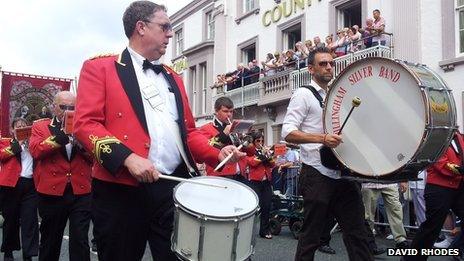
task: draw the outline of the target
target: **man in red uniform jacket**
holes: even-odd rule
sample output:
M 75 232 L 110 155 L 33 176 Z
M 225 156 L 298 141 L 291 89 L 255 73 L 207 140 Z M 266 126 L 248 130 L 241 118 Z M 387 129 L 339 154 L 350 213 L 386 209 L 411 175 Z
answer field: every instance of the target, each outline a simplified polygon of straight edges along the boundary
M 165 7 L 148 1 L 135 1 L 127 8 L 123 16 L 123 22 L 126 36 L 130 39 L 128 47 L 119 55 L 100 57 L 85 61 L 80 75 L 74 131 L 77 138 L 94 156 L 92 192 L 92 212 L 94 220 L 99 260 L 141 260 L 148 240 L 153 259 L 167 261 L 177 259 L 171 248 L 171 236 L 174 216 L 173 189 L 177 183 L 166 179 L 158 180 L 160 173 L 187 178 L 197 174 L 195 161 L 215 166 L 230 153 L 234 153 L 232 161 L 237 161 L 241 154 L 231 145 L 220 150 L 208 145 L 208 141 L 195 126 L 181 78 L 171 69 L 160 64 L 158 60 L 165 52 L 170 39 L 173 35 L 171 26 Z
M 215 102 L 214 109 L 215 107 L 215 112 L 213 121 L 202 126 L 200 129 L 204 135 L 208 138 L 209 144 L 219 149 L 232 144 L 232 142 L 229 136 L 231 127 L 231 123 L 234 109 L 234 105 L 231 99 L 227 97 L 220 97 Z M 233 179 L 241 182 L 245 182 L 244 174 L 245 170 L 241 168 L 246 165 L 237 163 L 227 163 L 223 168 L 218 171 L 214 171 L 215 166 L 212 167 L 207 165 L 206 170 L 207 175 L 212 176 L 219 176 Z
M 33 160 L 28 149 L 28 139 L 18 141 L 16 134 L 16 129 L 26 127 L 27 123 L 25 119 L 19 118 L 15 118 L 12 123 L 11 131 L 13 134 L 13 138 L 1 138 L 0 143 L 0 160 L 1 164 L 0 173 L 0 182 L 2 197 L 2 213 L 5 218 L 2 229 L 3 233 L 1 250 L 4 254 L 4 261 L 14 261 L 13 250 L 21 250 L 21 242 L 22 244 L 23 260 L 32 260 L 32 256 L 37 256 L 38 252 L 39 232 L 38 227 L 37 206 L 38 202 L 37 195 L 32 177 L 33 173 Z M 20 238 L 20 230 L 21 232 L 21 241 Z
M 74 111 L 75 97 L 71 92 L 64 91 L 56 94 L 53 105 L 54 119 L 42 119 L 33 123 L 30 141 L 30 152 L 36 163 L 34 174 L 34 179 L 39 196 L 39 213 L 41 217 L 40 232 L 39 260 L 48 261 L 59 260 L 62 239 L 66 224 L 69 218 L 69 240 L 70 260 L 90 260 L 88 241 L 88 233 L 90 218 L 91 192 L 90 173 L 90 158 L 80 145 L 72 137 L 65 134 L 62 128 L 63 117 L 66 110 Z
M 426 260 L 427 256 L 420 255 L 422 249 L 432 249 L 434 243 L 438 236 L 450 209 L 463 221 L 464 215 L 464 153 L 463 155 L 464 142 L 463 135 L 457 131 L 450 145 L 438 161 L 427 168 L 427 179 L 424 194 L 426 209 L 426 220 L 421 225 L 416 235 L 411 244 L 411 248 L 419 249 L 419 255 L 415 256 L 405 256 L 404 260 Z

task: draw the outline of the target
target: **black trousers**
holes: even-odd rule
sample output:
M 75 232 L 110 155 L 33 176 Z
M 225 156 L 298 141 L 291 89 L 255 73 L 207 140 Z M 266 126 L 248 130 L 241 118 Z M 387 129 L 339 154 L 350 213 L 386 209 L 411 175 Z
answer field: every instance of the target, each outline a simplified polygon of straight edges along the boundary
M 450 208 L 461 220 L 464 218 L 464 186 L 462 182 L 458 189 L 453 189 L 431 184 L 426 184 L 424 192 L 424 196 L 426 208 L 426 220 L 421 225 L 417 233 L 412 242 L 410 247 L 416 249 L 433 248 L 433 245 L 439 234 Z M 428 256 L 404 256 L 405 260 L 426 260 Z
M 143 259 L 147 240 L 154 260 L 167 261 L 178 260 L 176 255 L 171 249 L 171 236 L 173 229 L 174 213 L 173 190 L 178 182 L 167 180 L 159 180 L 153 183 L 141 183 L 138 187 L 106 182 L 94 178 L 92 185 L 92 207 L 98 251 L 98 258 L 102 261 L 135 261 Z M 188 172 L 185 166 L 180 166 L 172 175 L 185 178 Z
M 251 189 L 252 188 L 258 196 L 259 200 L 260 212 L 260 226 L 259 235 L 263 237 L 268 234 L 270 234 L 270 227 L 269 223 L 270 217 L 270 210 L 272 195 L 272 188 L 271 184 L 268 180 L 262 181 L 252 181 L 252 180 L 248 182 Z
M 32 178 L 26 178 L 20 177 L 15 187 L 2 187 L 2 191 L 4 199 L 2 209 L 2 213 L 4 217 L 3 232 L 3 237 L 1 249 L 2 252 L 7 252 L 21 249 L 20 236 L 20 230 L 21 232 L 22 252 L 24 257 L 38 256 L 39 235 L 37 210 L 38 200 L 37 194 L 34 186 L 34 182 Z
M 334 216 L 328 216 L 326 220 L 326 223 L 321 235 L 320 241 L 320 245 L 330 245 L 331 235 L 330 233 L 333 228 L 337 222 L 336 221 L 333 217 Z
M 64 196 L 52 196 L 39 193 L 39 213 L 41 218 L 40 231 L 41 234 L 39 252 L 39 260 L 44 261 L 58 261 L 59 259 L 64 230 L 69 218 L 69 261 L 90 261 L 90 254 L 88 242 L 88 233 L 91 216 L 90 208 L 91 204 L 91 199 L 90 194 L 80 195 L 74 195 L 70 184 L 68 184 L 63 195 Z
M 313 167 L 303 164 L 299 180 L 299 190 L 304 200 L 304 220 L 298 243 L 295 259 L 297 261 L 305 261 L 314 260 L 314 255 L 316 250 L 320 244 L 320 239 L 327 221 L 327 216 L 332 215 L 338 221 L 343 233 L 343 239 L 348 253 L 349 259 L 354 261 L 373 260 L 368 244 L 366 230 L 364 226 L 364 209 L 359 186 L 356 182 L 343 179 L 332 179 L 323 175 Z

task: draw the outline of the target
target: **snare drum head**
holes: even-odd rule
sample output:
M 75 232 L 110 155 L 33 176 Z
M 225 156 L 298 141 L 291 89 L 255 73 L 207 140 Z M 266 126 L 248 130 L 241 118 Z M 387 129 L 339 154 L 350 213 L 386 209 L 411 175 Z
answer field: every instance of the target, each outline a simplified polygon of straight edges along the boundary
M 397 171 L 410 161 L 418 150 L 424 135 L 426 124 L 426 99 L 418 84 L 416 78 L 402 65 L 392 60 L 379 58 L 363 59 L 352 64 L 339 75 L 332 85 L 327 96 L 326 106 L 324 112 L 324 126 L 326 133 L 337 133 L 352 107 L 352 99 L 357 96 L 361 99 L 360 107 L 355 107 L 342 132 L 343 142 L 334 151 L 337 157 L 350 169 L 360 174 L 368 176 L 385 175 Z
M 174 201 L 182 207 L 191 212 L 211 217 L 222 218 L 236 217 L 246 215 L 255 211 L 258 205 L 258 198 L 252 189 L 239 182 L 225 178 L 215 177 L 198 177 L 190 179 L 200 182 L 228 187 L 226 188 L 220 188 L 185 182 L 183 182 L 176 186 L 174 190 Z

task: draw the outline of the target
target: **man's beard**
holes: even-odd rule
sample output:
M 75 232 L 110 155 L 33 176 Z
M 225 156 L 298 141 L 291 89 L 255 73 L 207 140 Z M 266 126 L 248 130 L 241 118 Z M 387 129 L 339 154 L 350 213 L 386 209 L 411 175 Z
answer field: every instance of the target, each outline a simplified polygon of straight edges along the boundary
M 322 83 L 328 84 L 332 79 L 334 77 L 330 75 L 324 75 L 320 74 L 322 75 L 313 75 L 314 78 L 317 82 Z

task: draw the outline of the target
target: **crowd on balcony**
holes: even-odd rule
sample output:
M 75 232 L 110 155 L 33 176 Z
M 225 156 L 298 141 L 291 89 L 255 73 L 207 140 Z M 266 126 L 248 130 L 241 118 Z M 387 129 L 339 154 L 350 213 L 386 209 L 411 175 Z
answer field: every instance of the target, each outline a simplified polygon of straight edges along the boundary
M 243 63 L 238 64 L 236 71 L 218 75 L 213 87 L 224 87 L 228 91 L 245 86 L 252 83 L 258 82 L 261 77 L 274 75 L 278 72 L 288 70 L 301 69 L 307 67 L 307 59 L 309 52 L 318 47 L 326 47 L 330 49 L 333 57 L 335 58 L 367 48 L 378 45 L 386 45 L 385 26 L 385 20 L 380 14 L 380 10 L 376 9 L 373 12 L 373 18 L 367 18 L 365 21 L 365 27 L 361 27 L 355 25 L 337 30 L 336 40 L 332 34 L 325 37 L 325 42 L 322 42 L 320 36 L 315 36 L 312 40 L 308 39 L 303 42 L 299 41 L 295 44 L 294 48 L 281 52 L 267 53 L 265 60 L 261 62 L 261 67 L 255 58 L 246 67 Z

